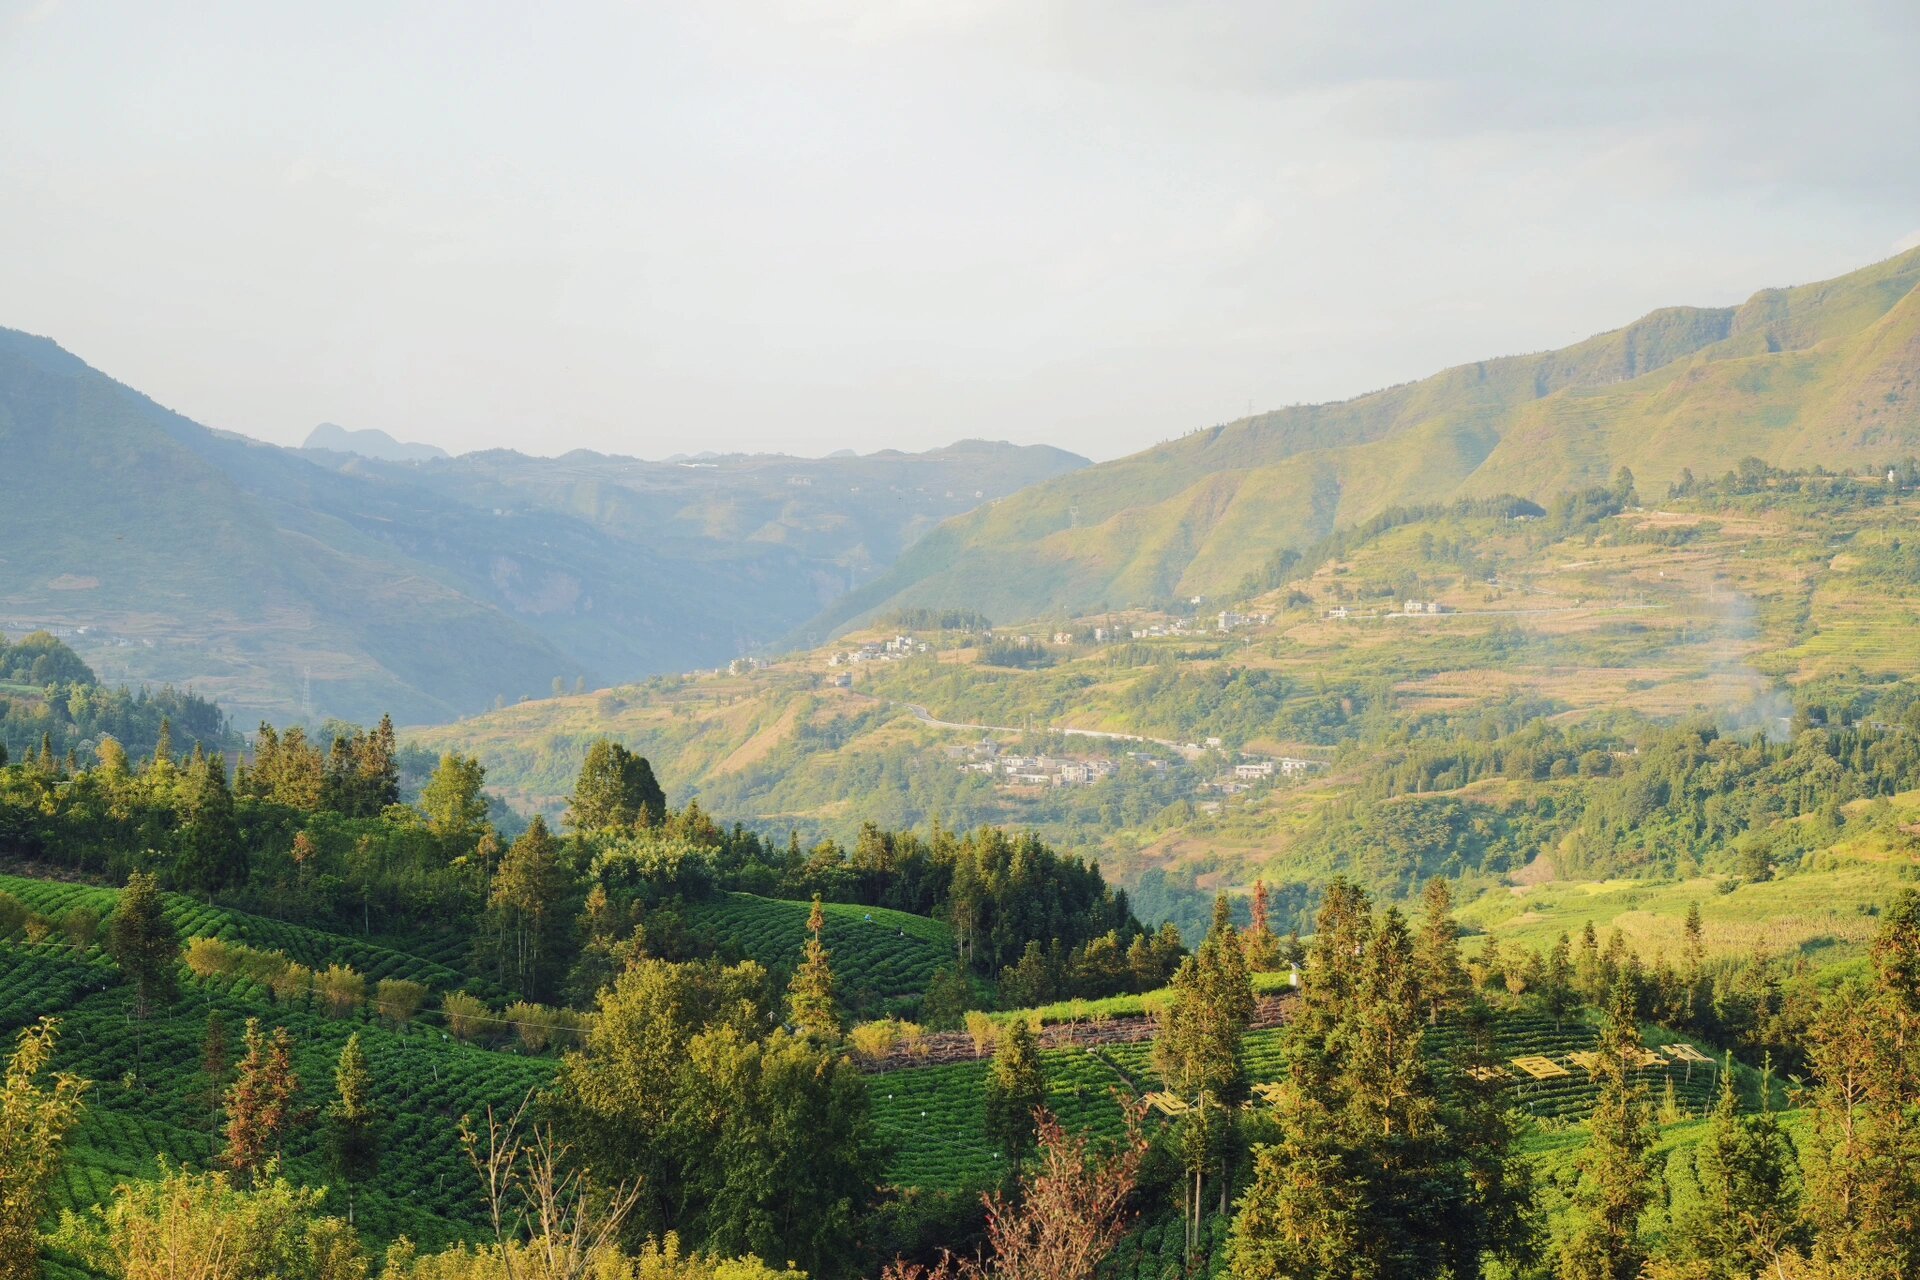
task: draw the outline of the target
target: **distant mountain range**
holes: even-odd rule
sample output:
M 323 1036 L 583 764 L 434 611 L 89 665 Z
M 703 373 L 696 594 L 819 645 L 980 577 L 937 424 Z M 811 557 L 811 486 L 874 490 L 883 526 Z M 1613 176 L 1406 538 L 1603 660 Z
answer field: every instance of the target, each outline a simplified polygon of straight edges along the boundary
M 349 453 L 384 461 L 423 461 L 450 457 L 446 450 L 429 444 L 399 441 L 386 432 L 378 429 L 348 429 L 332 423 L 322 423 L 315 427 L 303 444 L 302 449 Z
M 1197 432 L 1142 453 L 1063 475 L 953 521 L 918 542 L 885 575 L 832 604 L 808 629 L 825 633 L 904 605 L 967 606 L 1006 621 L 1199 596 L 1232 595 L 1276 555 L 1394 506 L 1508 492 L 1544 499 L 1573 487 L 1604 483 L 1624 465 L 1656 496 L 1685 470 L 1716 476 L 1752 455 L 1777 465 L 1864 469 L 1920 450 L 1920 249 L 1831 281 L 1758 293 L 1738 308 L 1669 308 L 1562 350 L 1477 362 L 1345 402 L 1283 409 Z
M 1060 450 L 970 441 L 919 455 L 891 452 L 837 460 L 736 456 L 687 466 L 576 452 L 555 460 L 499 451 L 407 462 L 364 456 L 368 433 L 339 433 L 354 449 L 289 450 L 204 428 L 103 375 L 47 339 L 0 329 L 0 631 L 49 628 L 70 641 L 106 680 L 189 683 L 244 718 L 257 713 L 437 721 L 581 680 L 589 685 L 718 664 L 791 631 L 856 581 L 880 571 L 926 530 L 981 503 L 1086 463 Z

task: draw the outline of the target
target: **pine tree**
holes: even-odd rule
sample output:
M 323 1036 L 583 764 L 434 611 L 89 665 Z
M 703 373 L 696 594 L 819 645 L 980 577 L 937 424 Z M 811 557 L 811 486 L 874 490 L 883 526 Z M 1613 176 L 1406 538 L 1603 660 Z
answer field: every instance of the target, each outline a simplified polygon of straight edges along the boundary
M 1169 1089 L 1189 1105 L 1180 1120 L 1182 1149 L 1188 1177 L 1187 1240 L 1189 1258 L 1197 1241 L 1206 1177 L 1218 1171 L 1222 1200 L 1226 1193 L 1228 1119 L 1248 1093 L 1241 1043 L 1254 1011 L 1254 998 L 1241 942 L 1231 920 L 1229 903 L 1224 894 L 1216 898 L 1212 929 L 1197 952 L 1183 961 L 1172 982 L 1174 999 L 1164 1018 L 1153 1052 L 1157 1070 Z
M 449 858 L 463 857 L 472 851 L 485 827 L 488 814 L 488 803 L 482 791 L 486 770 L 477 758 L 452 752 L 443 755 L 421 793 L 420 806 L 427 816 L 429 830 L 442 841 Z
M 37 1280 L 40 1275 L 40 1225 L 48 1210 L 47 1198 L 63 1166 L 66 1139 L 81 1119 L 87 1082 L 63 1072 L 46 1081 L 42 1078 L 57 1046 L 58 1020 L 44 1019 L 19 1033 L 16 1048 L 0 1078 L 0 1280 Z
M 221 1105 L 228 1087 L 232 1070 L 230 1032 L 226 1018 L 218 1009 L 209 1011 L 203 1036 L 201 1059 L 201 1072 L 204 1083 L 210 1135 L 218 1135 Z
M 335 1098 L 325 1113 L 326 1130 L 325 1144 L 330 1172 L 348 1188 L 348 1222 L 353 1220 L 353 1190 L 376 1175 L 381 1161 L 377 1112 L 367 1061 L 358 1032 L 350 1035 L 340 1054 L 335 1073 Z
M 1032 1150 L 1036 1124 L 1035 1111 L 1045 1103 L 1046 1089 L 1033 1030 L 1024 1018 L 1016 1018 L 1002 1029 L 986 1078 L 986 1137 L 1008 1160 L 1002 1176 L 1011 1177 L 1022 1159 Z
M 224 755 L 209 755 L 197 747 L 177 796 L 180 824 L 176 837 L 179 850 L 174 869 L 175 883 L 200 889 L 209 896 L 245 882 L 249 863 L 240 841 L 232 794 L 229 788 Z
M 258 1019 L 248 1018 L 243 1037 L 245 1050 L 225 1100 L 227 1119 L 226 1165 L 249 1180 L 277 1157 L 286 1131 L 294 1118 L 292 1106 L 301 1084 L 292 1066 L 292 1040 L 284 1027 L 276 1027 L 270 1038 L 261 1031 Z
M 1804 1152 L 1806 1224 L 1813 1236 L 1812 1258 L 1816 1268 L 1854 1280 L 1891 1280 L 1920 1274 L 1920 1118 L 1913 1101 L 1920 1096 L 1920 895 L 1908 891 L 1893 902 L 1871 949 L 1872 981 L 1847 980 L 1828 993 L 1808 1033 L 1810 1063 L 1817 1083 L 1811 1094 L 1813 1125 Z
M 569 803 L 567 821 L 574 831 L 592 831 L 641 825 L 657 826 L 665 819 L 665 798 L 648 761 L 609 739 L 600 739 L 589 748 Z
M 553 924 L 562 918 L 572 881 L 561 858 L 561 847 L 537 813 L 526 830 L 509 848 L 494 875 L 489 898 L 503 982 L 510 983 L 531 1000 L 543 995 Z
M 1253 972 L 1273 972 L 1282 967 L 1281 950 L 1278 940 L 1272 931 L 1269 915 L 1270 906 L 1268 891 L 1263 879 L 1257 879 L 1254 887 L 1251 920 L 1243 939 L 1247 966 Z
M 801 964 L 796 968 L 788 987 L 789 1021 L 800 1034 L 821 1042 L 831 1042 L 840 1038 L 841 1020 L 835 997 L 835 981 L 830 963 L 831 953 L 822 943 L 825 918 L 821 897 L 815 894 L 807 925 L 809 933 Z
M 1615 988 L 1591 1075 L 1600 1088 L 1590 1120 L 1590 1139 L 1579 1159 L 1580 1177 L 1573 1198 L 1578 1217 L 1571 1236 L 1563 1242 L 1559 1263 L 1560 1280 L 1635 1280 L 1646 1258 L 1638 1223 L 1654 1194 L 1649 1156 L 1655 1132 L 1645 1086 L 1632 1075 L 1642 1046 L 1635 1016 L 1637 994 L 1630 979 L 1621 981 Z
M 1452 918 L 1453 900 L 1450 885 L 1444 878 L 1436 877 L 1428 881 L 1423 896 L 1423 917 L 1414 952 L 1423 998 L 1424 1011 L 1429 1025 L 1437 1025 L 1443 1016 L 1457 1008 L 1465 997 L 1466 981 L 1458 946 L 1458 927 Z
M 109 927 L 107 949 L 124 976 L 134 985 L 134 1013 L 137 1046 L 139 1027 L 158 1004 L 171 1001 L 177 991 L 176 961 L 181 947 L 177 930 L 165 915 L 164 902 L 153 874 L 137 871 L 131 874 L 116 906 Z
M 1743 1280 L 1772 1273 L 1798 1242 L 1798 1193 L 1793 1146 L 1767 1105 L 1771 1079 L 1763 1078 L 1761 1111 L 1742 1115 L 1730 1055 L 1722 1072 L 1720 1093 L 1707 1130 L 1692 1155 L 1701 1196 L 1670 1233 L 1669 1257 L 1701 1280 Z

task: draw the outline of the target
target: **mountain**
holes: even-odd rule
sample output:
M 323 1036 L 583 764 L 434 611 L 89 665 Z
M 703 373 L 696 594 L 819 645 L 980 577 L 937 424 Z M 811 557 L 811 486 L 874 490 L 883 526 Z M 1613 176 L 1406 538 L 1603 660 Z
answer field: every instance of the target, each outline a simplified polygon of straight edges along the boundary
M 384 431 L 377 429 L 352 430 L 330 423 L 322 423 L 315 427 L 302 445 L 303 449 L 357 454 L 364 457 L 388 461 L 422 461 L 450 456 L 446 451 L 430 444 L 399 441 Z
M 1340 403 L 1287 408 L 1204 430 L 1138 454 L 1065 475 L 950 522 L 921 540 L 884 576 L 831 605 L 808 629 L 822 634 L 902 605 L 969 606 L 997 618 L 1030 618 L 1187 597 L 1233 595 L 1275 555 L 1395 506 L 1509 492 L 1535 498 L 1606 481 L 1623 465 L 1655 496 L 1685 471 L 1718 475 L 1750 455 L 1780 466 L 1868 467 L 1920 449 L 1920 249 L 1829 282 L 1761 292 L 1734 308 L 1669 308 L 1562 350 L 1478 362 Z
M 200 426 L 110 379 L 46 339 L 0 329 L 0 455 L 8 460 L 6 501 L 0 504 L 0 632 L 48 629 L 68 640 L 107 681 L 190 684 L 236 714 L 303 712 L 367 720 L 387 710 L 406 720 L 439 720 L 548 690 L 553 680 L 594 684 L 721 663 L 791 631 L 859 577 L 882 570 L 918 533 L 982 501 L 1085 462 L 1069 454 L 971 441 L 927 454 L 884 454 L 838 462 L 760 457 L 684 466 L 586 454 L 546 460 L 501 451 L 413 463 L 278 448 Z

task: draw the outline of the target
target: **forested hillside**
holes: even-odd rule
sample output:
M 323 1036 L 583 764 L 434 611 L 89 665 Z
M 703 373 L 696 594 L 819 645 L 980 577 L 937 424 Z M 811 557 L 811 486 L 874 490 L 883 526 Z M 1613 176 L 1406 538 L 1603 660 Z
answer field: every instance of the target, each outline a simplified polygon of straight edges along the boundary
M 1657 493 L 1685 472 L 1716 476 L 1750 455 L 1780 467 L 1856 469 L 1920 450 L 1920 249 L 1831 281 L 1762 291 L 1737 308 L 1670 308 L 1563 350 L 1484 361 L 1336 404 L 1287 408 L 1189 434 L 1173 442 L 1048 482 L 953 522 L 921 542 L 888 574 L 830 607 L 813 627 L 824 632 L 904 606 L 971 606 L 1000 619 L 1164 604 L 1189 596 L 1229 594 L 1281 548 L 1296 549 L 1393 506 L 1513 493 L 1542 503 L 1557 492 L 1605 483 L 1624 465 Z
M 1011 1275 L 1036 1237 L 1073 1250 L 1074 1277 L 1296 1276 L 1327 1255 L 1415 1259 L 1422 1276 L 1466 1266 L 1600 1278 L 1622 1259 L 1680 1277 L 1719 1257 L 1760 1259 L 1793 1275 L 1893 1278 L 1917 1255 L 1901 1225 L 1920 1193 L 1884 1171 L 1912 1155 L 1898 1118 L 1910 1093 L 1920 897 L 1895 888 L 1915 851 L 1892 849 L 1860 935 L 1779 957 L 1696 899 L 1675 915 L 1671 950 L 1588 924 L 1522 944 L 1518 930 L 1472 936 L 1447 879 L 1430 879 L 1411 913 L 1336 874 L 1320 882 L 1301 938 L 1263 885 L 1239 905 L 1221 895 L 1190 951 L 1173 931 L 1148 932 L 1094 866 L 1025 835 L 865 830 L 852 846 L 771 841 L 669 799 L 650 762 L 605 739 L 589 750 L 568 797 L 564 834 L 537 818 L 510 843 L 488 823 L 482 766 L 449 753 L 411 806 L 400 802 L 397 744 L 388 723 L 319 741 L 264 726 L 243 759 L 104 751 L 84 768 L 41 757 L 0 768 L 0 853 L 26 874 L 0 875 L 0 1030 L 18 1032 L 1 1102 L 26 1123 L 0 1139 L 0 1266 L 63 1280 L 170 1276 L 241 1247 L 297 1280 L 504 1280 L 555 1256 L 604 1274 L 694 1280 L 954 1276 L 952 1250 Z M 1745 797 L 1754 784 L 1735 773 L 1719 794 Z
M 416 735 L 434 748 L 474 751 L 517 804 L 554 810 L 590 741 L 610 731 L 640 746 L 703 803 L 771 830 L 853 839 L 861 822 L 1032 825 L 1056 842 L 1091 849 L 1149 911 L 1196 926 L 1206 911 L 1192 885 L 1247 887 L 1260 876 L 1289 896 L 1341 871 L 1400 897 L 1437 872 L 1488 884 L 1525 871 L 1536 879 L 1736 873 L 1792 862 L 1840 833 L 1856 807 L 1897 836 L 1883 799 L 1920 787 L 1914 754 L 1920 697 L 1907 651 L 1920 610 L 1911 524 L 1920 512 L 1914 464 L 1893 459 L 1871 481 L 1748 465 L 1651 495 L 1635 482 L 1524 503 L 1476 501 L 1395 510 L 1263 564 L 1239 593 L 1183 610 L 1054 615 L 982 632 L 985 618 L 913 614 L 757 670 L 693 680 L 669 680 L 529 704 Z M 880 652 L 900 632 L 912 637 L 906 653 Z M 1302 761 L 1290 777 L 1271 761 Z

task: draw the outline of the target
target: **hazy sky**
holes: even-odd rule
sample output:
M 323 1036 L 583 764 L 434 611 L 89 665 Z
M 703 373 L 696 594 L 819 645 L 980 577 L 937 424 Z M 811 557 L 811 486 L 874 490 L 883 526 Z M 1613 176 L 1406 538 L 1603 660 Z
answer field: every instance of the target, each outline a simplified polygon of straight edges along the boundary
M 1347 396 L 1467 359 L 1564 344 L 1667 303 L 1729 304 L 1760 287 L 1834 275 L 1920 241 L 1920 3 L 1719 3 L 1150 3 L 1131 0 L 588 4 L 0 3 L 0 324 L 46 334 L 108 372 L 206 424 L 291 443 L 322 419 L 461 448 L 590 448 L 655 456 L 701 448 L 922 447 L 969 435 L 1056 444 L 1105 458 L 1256 408 Z

